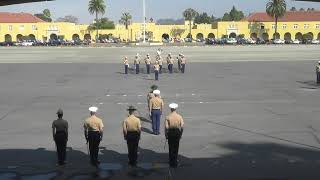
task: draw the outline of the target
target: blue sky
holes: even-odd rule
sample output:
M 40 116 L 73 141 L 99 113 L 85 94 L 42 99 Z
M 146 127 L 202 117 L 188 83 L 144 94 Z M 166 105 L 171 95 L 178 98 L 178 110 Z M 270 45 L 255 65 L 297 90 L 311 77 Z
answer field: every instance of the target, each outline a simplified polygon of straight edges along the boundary
M 182 11 L 187 8 L 191 7 L 195 9 L 199 12 L 207 12 L 218 17 L 222 16 L 224 12 L 229 11 L 233 5 L 247 14 L 251 12 L 261 11 L 265 11 L 265 5 L 268 0 L 192 0 L 146 0 L 147 4 L 147 18 L 153 17 L 154 19 L 165 18 L 181 18 Z M 88 0 L 56 0 L 52 2 L 31 3 L 20 5 L 15 5 L 0 7 L 0 11 L 5 12 L 25 12 L 36 13 L 41 11 L 46 8 L 50 9 L 54 19 L 71 14 L 77 16 L 82 24 L 91 22 L 94 17 L 89 14 L 87 10 Z M 107 4 L 107 11 L 105 15 L 113 20 L 118 21 L 121 13 L 125 11 L 130 12 L 133 16 L 134 21 L 140 21 L 142 18 L 142 0 L 104 0 Z M 288 7 L 305 8 L 312 7 L 320 10 L 320 3 L 300 2 L 296 2 L 291 0 L 287 0 Z

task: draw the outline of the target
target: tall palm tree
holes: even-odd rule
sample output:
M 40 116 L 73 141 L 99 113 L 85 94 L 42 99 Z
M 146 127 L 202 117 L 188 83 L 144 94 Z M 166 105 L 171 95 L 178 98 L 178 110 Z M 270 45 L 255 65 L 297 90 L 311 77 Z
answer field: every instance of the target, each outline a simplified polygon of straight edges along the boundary
M 129 33 L 128 26 L 130 25 L 132 18 L 132 17 L 129 12 L 126 12 L 122 13 L 122 15 L 119 21 L 119 23 L 124 24 L 126 29 L 128 32 L 128 41 L 129 39 Z
M 285 15 L 287 6 L 285 0 L 269 0 L 269 1 L 266 5 L 266 10 L 267 14 L 275 19 L 275 28 L 274 39 L 276 38 L 277 30 L 278 26 L 277 28 L 279 18 L 283 17 Z
M 105 14 L 106 8 L 106 6 L 104 0 L 91 0 L 89 1 L 88 10 L 91 15 L 95 14 L 96 17 L 95 22 L 96 20 L 96 25 L 98 25 L 98 20 L 99 22 L 98 15 L 101 14 L 101 15 Z M 96 30 L 97 32 L 96 36 L 96 40 L 98 40 L 98 26 L 96 26 Z
M 119 21 L 119 23 L 123 24 L 124 26 L 125 24 L 125 27 L 128 31 L 128 27 L 130 24 L 131 19 L 132 21 L 132 17 L 129 12 L 124 12 L 126 13 L 122 13 L 122 15 Z
M 191 39 L 192 37 L 191 31 L 192 27 L 191 29 L 192 24 L 191 24 L 194 19 L 198 14 L 198 12 L 191 8 L 186 9 L 183 13 L 183 17 L 185 18 L 185 20 L 189 21 L 189 35 L 188 35 Z

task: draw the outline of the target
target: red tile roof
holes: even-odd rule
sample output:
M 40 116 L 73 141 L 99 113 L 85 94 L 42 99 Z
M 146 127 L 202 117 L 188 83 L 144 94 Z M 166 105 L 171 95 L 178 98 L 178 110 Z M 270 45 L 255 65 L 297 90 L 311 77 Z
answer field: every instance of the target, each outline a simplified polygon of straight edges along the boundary
M 279 19 L 279 22 L 291 22 L 310 21 L 320 21 L 320 11 L 289 11 L 287 12 L 286 12 L 285 16 Z M 244 21 L 255 22 L 273 22 L 274 20 L 275 19 L 271 17 L 265 12 L 257 12 L 259 13 L 254 13 L 250 14 L 247 18 L 243 19 Z
M 44 22 L 44 21 L 33 15 L 28 13 L 14 13 L 0 12 L 0 23 L 31 23 Z

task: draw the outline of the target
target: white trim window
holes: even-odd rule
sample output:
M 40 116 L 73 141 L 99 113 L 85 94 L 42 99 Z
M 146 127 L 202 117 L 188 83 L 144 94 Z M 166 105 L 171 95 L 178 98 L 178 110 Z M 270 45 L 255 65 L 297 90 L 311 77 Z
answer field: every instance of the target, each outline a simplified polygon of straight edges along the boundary
M 32 25 L 32 30 L 37 30 L 37 26 L 36 25 Z
M 282 28 L 285 29 L 287 29 L 287 24 L 283 24 Z
M 298 29 L 299 27 L 299 25 L 298 24 L 294 24 L 293 27 L 293 29 Z
M 320 29 L 320 24 L 316 24 L 316 29 Z
M 276 25 L 274 24 L 272 24 L 272 29 L 275 29 Z
M 13 26 L 12 25 L 8 25 L 8 30 L 11 31 L 13 30 Z
M 309 24 L 304 24 L 304 29 L 309 29 Z

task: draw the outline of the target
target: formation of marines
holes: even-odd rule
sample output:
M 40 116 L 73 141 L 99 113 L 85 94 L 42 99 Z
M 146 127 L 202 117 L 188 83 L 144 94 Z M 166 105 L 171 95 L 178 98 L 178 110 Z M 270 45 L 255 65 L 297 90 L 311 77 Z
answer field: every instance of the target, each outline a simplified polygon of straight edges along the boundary
M 164 134 L 166 139 L 168 140 L 169 150 L 169 166 L 175 168 L 178 166 L 178 155 L 180 139 L 181 139 L 183 131 L 184 123 L 182 116 L 177 113 L 178 104 L 172 102 L 169 106 L 171 112 L 166 116 L 164 124 L 165 128 Z M 93 166 L 97 167 L 100 163 L 98 156 L 99 152 L 99 145 L 103 138 L 103 131 L 104 125 L 102 120 L 97 115 L 98 107 L 89 107 L 90 116 L 84 121 L 84 137 L 89 148 L 90 161 Z M 130 166 L 135 167 L 137 166 L 138 148 L 141 135 L 141 120 L 133 114 L 137 109 L 133 106 L 128 106 L 128 117 L 123 121 L 122 125 L 124 140 L 126 141 L 128 150 L 128 162 Z M 68 138 L 68 122 L 63 119 L 63 110 L 59 109 L 57 112 L 58 119 L 52 123 L 53 137 L 56 145 L 58 161 L 59 165 L 66 165 L 66 150 Z M 147 97 L 149 113 L 152 123 L 153 135 L 160 135 L 161 116 L 164 109 L 164 102 L 160 95 L 160 91 L 156 85 L 152 85 Z
M 143 58 L 145 65 L 146 73 L 149 74 L 151 73 L 151 68 L 153 68 L 155 76 L 155 80 L 159 80 L 159 74 L 163 74 L 163 59 L 161 55 L 161 51 L 157 51 L 157 55 L 155 56 L 155 60 L 153 63 L 149 53 L 148 53 L 144 59 Z M 169 53 L 166 58 L 168 72 L 171 74 L 173 73 L 173 68 L 176 60 L 178 69 L 181 73 L 185 73 L 186 63 L 186 59 L 184 55 L 180 53 L 176 59 L 175 61 L 171 53 Z M 139 53 L 137 53 L 134 58 L 133 63 L 133 70 L 134 68 L 136 74 L 140 74 L 140 66 L 142 59 Z M 124 69 L 124 73 L 127 74 L 130 66 L 129 61 L 127 56 L 123 58 Z

